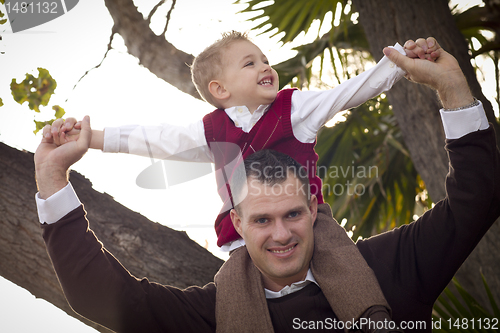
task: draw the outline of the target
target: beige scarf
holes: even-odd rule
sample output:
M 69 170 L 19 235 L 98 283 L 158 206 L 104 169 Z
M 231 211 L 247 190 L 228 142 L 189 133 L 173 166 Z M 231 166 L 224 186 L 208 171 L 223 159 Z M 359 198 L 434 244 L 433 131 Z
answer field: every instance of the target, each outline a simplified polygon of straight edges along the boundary
M 373 306 L 381 306 L 390 309 L 373 272 L 364 259 L 355 245 L 346 234 L 345 230 L 333 219 L 329 204 L 319 204 L 318 209 L 318 215 L 314 227 L 314 234 L 315 244 L 311 268 L 313 274 L 334 312 L 340 320 L 346 322 L 356 320 L 369 308 Z M 270 333 L 274 332 L 266 300 L 260 271 L 254 265 L 245 247 L 241 247 L 234 251 L 226 262 L 215 276 L 215 283 L 217 287 L 216 298 L 216 324 L 218 333 L 252 332 L 261 333 Z

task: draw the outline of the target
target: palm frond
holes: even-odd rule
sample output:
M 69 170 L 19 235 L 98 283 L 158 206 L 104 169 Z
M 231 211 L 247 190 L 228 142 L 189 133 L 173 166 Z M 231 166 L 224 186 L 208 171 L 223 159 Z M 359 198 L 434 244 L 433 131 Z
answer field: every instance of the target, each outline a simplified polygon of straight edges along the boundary
M 331 205 L 334 216 L 340 220 L 347 219 L 346 229 L 349 230 L 356 226 L 353 232 L 353 238 L 364 237 L 407 223 L 411 222 L 417 204 L 414 198 L 424 189 L 403 142 L 402 136 L 386 98 L 379 96 L 358 107 L 348 114 L 346 120 L 330 128 L 321 129 L 316 150 L 320 157 L 318 164 L 319 175 L 324 180 L 323 193 L 326 201 Z
M 483 274 L 481 273 L 485 289 L 488 295 L 490 305 L 493 310 L 493 315 L 484 307 L 477 302 L 475 298 L 466 291 L 454 277 L 452 281 L 456 291 L 454 293 L 451 288 L 447 287 L 439 297 L 433 308 L 433 323 L 434 321 L 433 333 L 448 332 L 480 332 L 484 333 L 497 332 L 500 325 L 499 319 L 500 311 L 496 301 L 495 301 Z

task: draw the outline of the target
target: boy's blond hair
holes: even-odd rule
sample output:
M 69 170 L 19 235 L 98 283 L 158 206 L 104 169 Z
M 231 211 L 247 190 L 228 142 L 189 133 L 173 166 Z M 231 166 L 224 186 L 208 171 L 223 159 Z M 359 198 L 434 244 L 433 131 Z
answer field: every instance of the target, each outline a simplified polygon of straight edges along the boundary
M 191 67 L 192 80 L 197 90 L 204 100 L 217 108 L 221 108 L 221 106 L 215 99 L 210 92 L 208 86 L 210 82 L 215 79 L 219 79 L 222 75 L 223 71 L 223 51 L 234 42 L 239 41 L 250 41 L 247 34 L 239 32 L 233 30 L 222 34 L 222 38 L 209 46 L 195 58 Z

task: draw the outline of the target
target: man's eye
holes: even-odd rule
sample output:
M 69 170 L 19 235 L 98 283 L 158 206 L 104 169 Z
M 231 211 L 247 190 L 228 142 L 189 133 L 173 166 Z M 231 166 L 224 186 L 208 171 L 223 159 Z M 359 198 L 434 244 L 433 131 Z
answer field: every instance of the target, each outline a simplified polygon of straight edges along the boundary
M 296 211 L 295 212 L 291 212 L 289 215 L 290 218 L 294 218 L 299 216 L 300 214 L 300 212 Z
M 260 224 L 264 224 L 269 220 L 265 218 L 261 218 L 257 220 L 256 219 L 256 223 Z

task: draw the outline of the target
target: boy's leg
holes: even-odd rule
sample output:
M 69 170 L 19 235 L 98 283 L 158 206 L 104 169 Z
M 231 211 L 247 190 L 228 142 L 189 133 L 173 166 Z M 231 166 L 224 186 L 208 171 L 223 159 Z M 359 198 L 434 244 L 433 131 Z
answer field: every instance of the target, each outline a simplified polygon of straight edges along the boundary
M 333 219 L 329 204 L 320 204 L 318 208 L 318 215 L 314 227 L 315 247 L 310 269 L 338 318 L 345 323 L 356 321 L 361 318 L 378 321 L 390 320 L 390 308 L 382 292 L 375 275 L 364 259 L 354 243 L 348 236 L 344 229 Z M 362 332 L 372 332 L 364 326 Z

